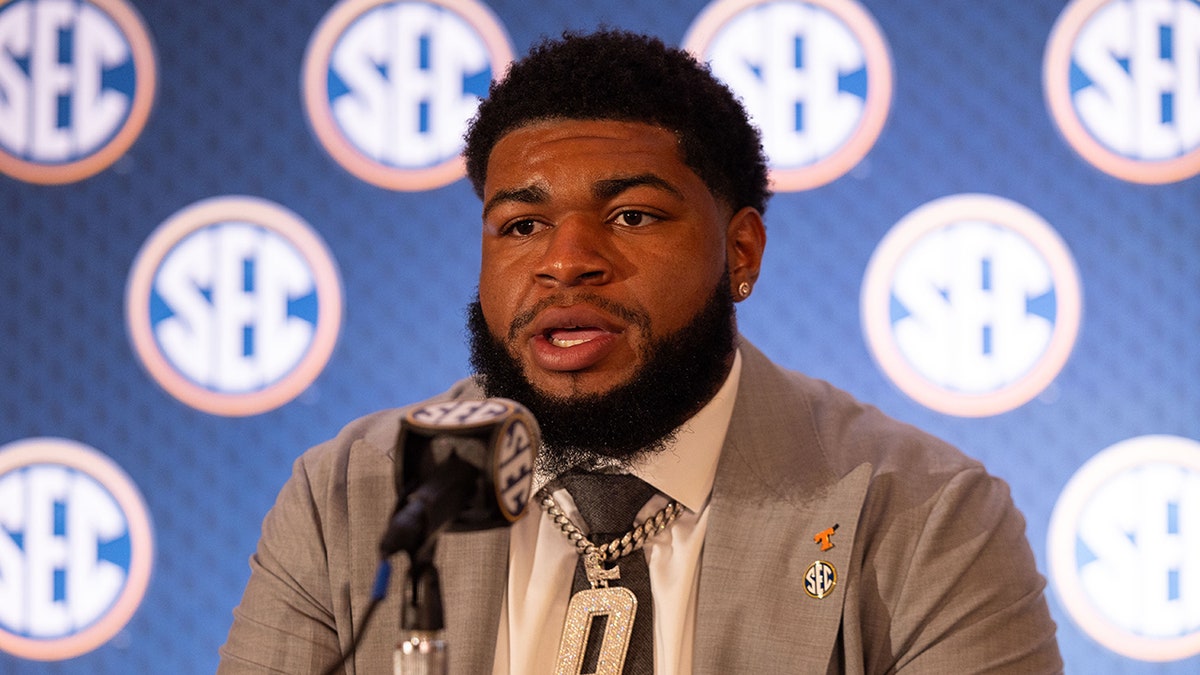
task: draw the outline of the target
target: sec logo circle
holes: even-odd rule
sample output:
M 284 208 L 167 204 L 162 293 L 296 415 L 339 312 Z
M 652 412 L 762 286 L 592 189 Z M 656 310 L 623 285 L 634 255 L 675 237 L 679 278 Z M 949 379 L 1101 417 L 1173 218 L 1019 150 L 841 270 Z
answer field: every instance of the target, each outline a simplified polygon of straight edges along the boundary
M 17 0 L 0 4 L 0 171 L 22 181 L 43 184 L 64 184 L 87 178 L 110 166 L 125 153 L 141 133 L 151 109 L 156 87 L 156 64 L 150 36 L 139 14 L 124 0 L 85 0 L 77 3 L 48 0 Z
M 762 135 L 764 149 L 769 159 L 772 188 L 778 191 L 798 191 L 818 187 L 839 178 L 859 163 L 871 149 L 882 130 L 891 105 L 894 71 L 887 43 L 871 15 L 854 0 L 718 0 L 709 5 L 690 26 L 682 46 L 709 64 L 713 72 L 741 98 Z
M 822 599 L 832 594 L 837 582 L 836 569 L 826 561 L 814 561 L 806 571 L 804 578 L 805 592 L 815 599 Z
M 0 446 L 0 649 L 19 658 L 43 661 L 70 659 L 102 646 L 128 623 L 144 598 L 151 574 L 154 544 L 149 513 L 135 484 L 111 459 L 86 445 L 60 438 L 30 438 Z
M 506 31 L 488 7 L 475 0 L 342 0 L 328 12 L 311 39 L 304 59 L 302 80 L 304 108 L 318 141 L 336 162 L 359 179 L 383 188 L 404 191 L 428 190 L 450 184 L 466 174 L 460 154 L 466 127 L 495 74 L 502 73 L 514 56 Z
M 126 315 L 133 348 L 153 379 L 180 401 L 202 411 L 225 416 L 248 416 L 272 410 L 294 399 L 316 379 L 330 358 L 341 327 L 343 299 L 338 269 L 323 241 L 298 215 L 276 204 L 255 197 L 227 196 L 200 201 L 171 216 L 146 240 L 133 265 L 126 291 Z
M 879 244 L 868 265 L 861 293 L 862 320 L 867 344 L 880 367 L 893 383 L 916 401 L 938 412 L 967 417 L 990 416 L 1016 408 L 1035 397 L 1057 376 L 1073 348 L 1080 324 L 1082 297 L 1076 266 L 1063 240 L 1040 216 L 1023 206 L 1000 197 L 978 194 L 961 194 L 935 200 L 918 208 L 898 222 Z
M 1091 165 L 1114 177 L 1135 183 L 1160 184 L 1175 182 L 1200 174 L 1200 5 L 1193 0 L 1075 0 L 1062 11 L 1048 40 L 1043 67 L 1044 92 L 1051 115 L 1070 146 Z
M 1200 442 L 1176 436 L 1150 435 L 1125 440 L 1107 448 L 1088 460 L 1066 484 L 1052 513 L 1048 535 L 1048 554 L 1050 579 L 1069 616 L 1093 639 L 1116 653 L 1138 660 L 1160 662 L 1186 659 L 1200 653 Z

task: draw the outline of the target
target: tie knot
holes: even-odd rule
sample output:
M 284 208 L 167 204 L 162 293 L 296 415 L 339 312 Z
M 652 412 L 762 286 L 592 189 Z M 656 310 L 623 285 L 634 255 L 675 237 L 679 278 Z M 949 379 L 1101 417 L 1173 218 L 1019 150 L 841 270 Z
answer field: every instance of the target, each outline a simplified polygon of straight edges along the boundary
M 635 476 L 626 474 L 569 473 L 559 477 L 558 481 L 571 495 L 581 516 L 588 526 L 593 543 L 600 545 L 622 535 L 633 527 L 636 515 L 646 503 L 657 491 L 653 486 Z

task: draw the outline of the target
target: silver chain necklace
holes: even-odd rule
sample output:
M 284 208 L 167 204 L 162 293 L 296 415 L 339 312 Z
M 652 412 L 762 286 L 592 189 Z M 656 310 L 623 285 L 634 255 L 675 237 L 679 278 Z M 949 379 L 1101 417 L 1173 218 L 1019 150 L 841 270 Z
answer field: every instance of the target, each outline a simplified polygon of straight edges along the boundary
M 551 495 L 545 493 L 540 504 L 570 542 L 572 542 L 580 555 L 584 557 L 590 580 L 594 586 L 599 579 L 592 579 L 591 571 L 593 562 L 600 565 L 611 563 L 643 547 L 648 538 L 663 530 L 682 512 L 683 506 L 673 499 L 662 509 L 620 537 L 598 547 L 571 521 L 559 507 Z
M 555 675 L 579 675 L 583 666 L 583 656 L 595 616 L 607 616 L 595 671 L 595 675 L 619 675 L 623 669 L 637 606 L 636 595 L 627 587 L 609 587 L 608 582 L 620 578 L 619 566 L 604 567 L 642 548 L 649 537 L 665 529 L 682 511 L 683 507 L 674 499 L 664 508 L 622 536 L 599 547 L 589 540 L 558 506 L 550 494 L 543 492 L 541 505 L 582 557 L 586 574 L 591 588 L 578 591 L 570 599 L 555 668 Z

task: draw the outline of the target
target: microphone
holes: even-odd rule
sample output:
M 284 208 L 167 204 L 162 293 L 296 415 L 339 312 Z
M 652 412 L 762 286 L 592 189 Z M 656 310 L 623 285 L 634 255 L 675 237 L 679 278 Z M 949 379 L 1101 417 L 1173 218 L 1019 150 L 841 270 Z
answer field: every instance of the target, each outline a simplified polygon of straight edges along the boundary
M 377 607 L 385 597 L 391 572 L 390 556 L 402 550 L 408 554 L 410 564 L 401 617 L 401 634 L 394 656 L 394 671 L 401 674 L 447 672 L 447 646 L 442 636 L 444 625 L 439 578 L 432 559 L 438 533 L 444 530 L 481 530 L 510 525 L 525 514 L 532 496 L 533 466 L 541 435 L 536 420 L 525 407 L 509 399 L 493 398 L 478 400 L 452 400 L 420 406 L 408 412 L 401 421 L 394 475 L 398 500 L 389 525 L 380 542 L 381 559 L 374 588 L 361 625 L 347 651 L 324 672 L 329 675 L 336 672 L 353 657 Z
M 534 462 L 541 435 L 536 421 L 527 408 L 509 399 L 493 398 L 478 400 L 452 400 L 425 405 L 412 410 L 401 420 L 395 475 L 398 503 L 379 548 L 385 558 L 403 549 L 412 556 L 442 530 L 467 531 L 507 526 L 523 516 L 531 501 Z

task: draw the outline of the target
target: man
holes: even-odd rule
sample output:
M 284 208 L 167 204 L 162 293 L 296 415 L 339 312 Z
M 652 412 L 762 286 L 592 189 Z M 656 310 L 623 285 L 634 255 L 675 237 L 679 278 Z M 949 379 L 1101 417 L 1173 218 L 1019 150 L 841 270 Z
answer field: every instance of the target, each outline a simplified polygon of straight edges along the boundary
M 443 398 L 501 396 L 528 405 L 544 431 L 537 481 L 551 501 L 509 529 L 441 534 L 437 546 L 452 673 L 541 673 L 626 629 L 635 637 L 614 652 L 631 672 L 678 673 L 1058 671 L 1062 668 L 1039 574 L 1006 486 L 953 448 L 855 401 L 829 385 L 777 367 L 736 333 L 734 303 L 751 295 L 765 246 L 766 170 L 758 135 L 733 95 L 690 57 L 647 37 L 604 31 L 541 44 L 493 87 L 466 136 L 467 171 L 484 205 L 479 297 L 468 311 L 476 376 L 453 387 Z M 359 635 L 377 563 L 376 547 L 395 502 L 393 475 L 400 411 L 385 411 L 351 423 L 338 437 L 305 453 L 266 519 L 248 587 L 223 651 L 222 672 L 313 672 L 335 663 Z M 605 565 L 585 564 L 564 530 L 588 531 L 584 492 L 572 481 L 635 474 L 651 495 L 626 502 L 656 526 L 636 549 Z M 617 611 L 591 637 L 572 631 L 581 579 L 615 565 L 624 575 L 606 588 L 633 587 L 642 566 L 649 579 L 628 626 Z M 387 672 L 398 633 L 398 581 L 347 668 L 347 672 Z

